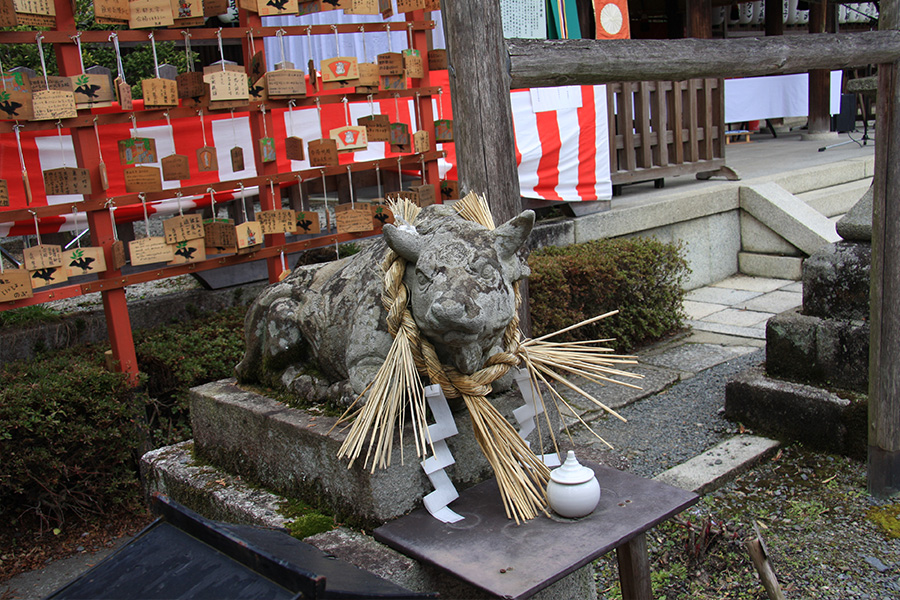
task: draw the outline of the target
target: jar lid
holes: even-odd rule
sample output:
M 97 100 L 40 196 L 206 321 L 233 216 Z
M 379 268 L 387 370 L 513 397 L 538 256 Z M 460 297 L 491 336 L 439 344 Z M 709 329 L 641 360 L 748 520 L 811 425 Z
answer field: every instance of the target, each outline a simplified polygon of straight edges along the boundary
M 595 477 L 594 471 L 588 467 L 581 465 L 576 458 L 574 451 L 568 451 L 566 460 L 563 465 L 551 471 L 550 476 L 552 481 L 562 484 L 572 485 L 584 483 Z

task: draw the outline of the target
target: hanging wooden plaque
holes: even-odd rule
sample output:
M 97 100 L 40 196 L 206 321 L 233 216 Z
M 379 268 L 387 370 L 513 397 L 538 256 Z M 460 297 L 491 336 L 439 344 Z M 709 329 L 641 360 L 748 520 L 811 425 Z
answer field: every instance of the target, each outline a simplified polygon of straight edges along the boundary
M 335 214 L 337 233 L 343 233 L 366 232 L 373 230 L 373 217 L 371 208 L 368 204 L 360 203 L 354 205 L 348 204 L 340 204 L 335 207 Z
M 31 91 L 34 93 L 47 90 L 70 92 L 74 93 L 73 83 L 71 77 L 55 76 L 48 76 L 47 78 L 35 77 L 30 80 Z
M 283 97 L 306 96 L 306 79 L 303 71 L 294 69 L 282 69 L 284 70 L 271 71 L 266 74 L 266 84 L 267 92 L 270 97 Z
M 166 243 L 171 244 L 175 244 L 179 242 L 201 238 L 204 236 L 204 229 L 202 218 L 199 214 L 186 214 L 172 217 L 163 221 L 163 227 Z
M 177 85 L 176 81 L 158 78 L 141 80 L 141 86 L 145 107 L 151 108 L 173 106 L 178 106 L 178 100 Z
M 380 14 L 379 5 L 377 0 L 352 0 L 350 8 L 344 8 L 344 14 L 367 15 L 371 15 Z
M 8 189 L 8 185 L 6 180 L 0 180 L 0 208 L 9 207 L 10 203 Z
M 285 151 L 286 157 L 290 160 L 300 161 L 305 160 L 304 144 L 302 139 L 295 136 L 285 138 Z
M 228 62 L 222 63 L 220 60 L 203 68 L 203 75 L 204 79 L 209 75 L 216 72 L 227 71 L 242 73 L 246 73 L 245 68 L 241 65 Z
M 228 12 L 228 0 L 202 0 L 203 8 L 203 16 L 207 18 L 217 16 Z
M 238 249 L 246 249 L 261 244 L 263 240 L 261 228 L 259 223 L 255 221 L 247 221 L 235 226 L 236 238 L 236 244 Z
M 323 82 L 341 81 L 359 79 L 358 61 L 356 57 L 336 57 L 321 61 L 320 68 Z
M 125 266 L 127 261 L 124 242 L 120 240 L 115 240 L 111 247 L 112 264 L 111 268 L 114 270 L 118 270 Z
M 173 260 L 174 256 L 173 249 L 162 236 L 152 236 L 130 241 L 128 245 L 132 266 L 137 266 L 162 262 L 169 262 Z
M 416 192 L 409 190 L 398 190 L 400 191 L 389 192 L 385 194 L 386 198 L 391 201 L 397 201 L 402 199 L 406 199 L 413 203 L 418 205 L 419 202 L 418 195 Z
M 459 199 L 459 190 L 458 181 L 454 180 L 443 180 L 440 184 L 440 193 L 442 201 L 454 200 Z
M 238 100 L 247 101 L 249 98 L 249 90 L 247 76 L 245 72 L 241 71 L 218 70 L 204 76 L 204 82 L 208 83 L 210 87 L 210 100 L 214 102 L 232 100 Z
M 346 127 L 335 128 L 330 131 L 329 137 L 335 140 L 337 149 L 340 152 L 352 151 L 366 149 L 368 144 L 367 137 L 366 128 L 362 126 L 344 126 Z
M 257 0 L 237 0 L 237 6 L 240 8 L 252 13 L 256 13 L 258 9 Z
M 40 29 L 52 29 L 56 27 L 56 21 L 55 16 L 41 15 L 22 13 L 16 13 L 16 18 L 18 26 L 28 26 Z
M 78 117 L 73 93 L 59 90 L 43 90 L 33 93 L 33 107 L 34 115 L 33 120 L 58 120 Z
M 62 267 L 62 250 L 59 245 L 45 244 L 41 244 L 23 250 L 23 260 L 25 268 L 30 271 L 48 268 Z
M 423 0 L 423 9 L 426 11 L 437 11 L 441 10 L 441 5 L 440 0 Z
M 262 103 L 267 102 L 268 98 L 267 78 L 264 76 L 259 78 L 256 82 L 249 85 L 249 100 L 252 102 L 260 102 Z
M 260 16 L 296 15 L 299 11 L 298 0 L 257 0 L 257 11 Z
M 24 299 L 33 297 L 33 293 L 30 274 L 27 270 L 21 269 L 5 269 L 0 275 L 0 302 L 5 302 Z
M 129 111 L 133 109 L 132 91 L 130 85 L 123 81 L 117 78 L 115 86 L 116 96 L 120 106 L 120 109 L 124 111 Z
M 259 153 L 260 159 L 263 163 L 275 161 L 277 157 L 276 154 L 274 138 L 266 137 L 258 140 Z
M 109 183 L 107 170 L 105 162 L 98 162 L 98 172 L 100 179 L 101 187 L 104 191 L 109 189 Z
M 373 228 L 374 230 L 380 232 L 385 224 L 394 224 L 394 217 L 392 212 L 385 204 L 372 204 Z
M 181 26 L 190 27 L 200 19 L 199 25 L 203 25 L 204 10 L 202 0 L 171 0 L 171 4 L 174 18 L 173 26 Z
M 429 184 L 423 184 L 416 186 L 411 186 L 410 191 L 416 194 L 418 206 L 423 207 L 430 206 L 436 202 L 434 186 Z
M 311 166 L 337 166 L 339 162 L 337 150 L 337 142 L 332 139 L 322 139 L 318 140 L 313 140 L 308 143 L 308 155 Z
M 162 183 L 161 172 L 158 167 L 148 166 L 135 166 L 126 168 L 123 170 L 126 192 L 133 193 L 162 191 Z
M 18 25 L 18 20 L 15 12 L 15 8 L 13 0 L 0 0 L 0 27 L 13 27 Z
M 127 166 L 138 164 L 151 163 L 157 162 L 157 155 L 155 139 L 151 138 L 138 138 L 134 137 L 118 141 L 119 158 L 122 165 Z
M 206 146 L 197 150 L 198 171 L 203 172 L 218 171 L 218 163 L 216 149 L 215 147 Z
M 0 91 L 0 118 L 7 120 L 18 120 L 25 121 L 34 119 L 33 99 L 31 91 L 18 91 L 9 89 Z
M 420 52 L 416 49 L 405 49 L 402 52 L 406 74 L 407 77 L 416 79 L 424 77 L 424 66 Z
M 399 53 L 390 52 L 386 53 L 378 54 L 377 61 L 379 72 L 380 77 L 403 75 L 403 56 Z
M 84 74 L 72 76 L 74 94 L 76 106 L 91 107 L 109 106 L 116 97 L 112 88 L 109 76 L 105 74 Z
M 378 0 L 379 6 L 379 10 L 383 19 L 387 19 L 393 16 L 393 6 L 391 0 Z
M 407 89 L 407 79 L 404 74 L 399 76 L 381 76 L 381 89 L 385 91 L 399 90 L 403 90 Z
M 31 86 L 31 80 L 27 73 L 19 71 L 17 72 L 6 72 L 0 73 L 0 87 L 6 91 L 32 92 L 36 90 Z M 47 89 L 42 87 L 38 89 Z
M 44 268 L 38 269 L 30 272 L 31 276 L 31 284 L 33 289 L 38 289 L 47 286 L 64 282 L 68 280 L 64 267 L 60 267 Z
M 269 210 L 256 213 L 256 220 L 260 223 L 261 230 L 264 235 L 284 233 L 295 233 L 297 225 L 297 217 L 295 211 L 288 209 L 279 209 L 277 210 Z
M 173 154 L 161 159 L 162 174 L 164 181 L 177 181 L 190 179 L 189 158 L 185 155 Z
M 206 252 L 205 241 L 201 237 L 196 239 L 181 241 L 172 245 L 173 259 L 168 263 L 174 265 L 202 261 L 206 259 Z
M 414 133 L 413 138 L 413 148 L 415 153 L 424 153 L 430 151 L 431 147 L 430 141 L 430 137 L 427 131 L 423 130 L 419 130 Z
M 254 83 L 266 74 L 266 67 L 264 55 L 262 51 L 258 51 L 251 57 L 250 64 L 248 71 L 248 76 L 251 83 Z
M 46 195 L 91 194 L 91 186 L 90 173 L 88 169 L 68 167 L 55 168 L 43 172 L 43 175 Z
M 439 143 L 448 143 L 454 141 L 453 130 L 453 121 L 448 119 L 442 119 L 434 121 L 435 131 L 435 141 Z
M 424 9 L 424 0 L 397 0 L 397 11 L 401 13 L 411 12 Z
M 174 24 L 174 17 L 170 0 L 129 0 L 129 28 L 133 29 L 142 28 L 153 28 L 166 27 Z
M 357 120 L 358 125 L 366 127 L 368 141 L 373 142 L 390 142 L 390 123 L 387 115 L 379 114 L 361 117 Z
M 20 13 L 24 13 L 32 15 L 37 15 L 52 16 L 56 15 L 55 6 L 53 0 L 14 0 L 13 4 L 15 12 Z
M 324 82 L 324 80 L 321 84 L 322 89 L 326 91 L 343 90 L 354 94 L 358 79 L 354 79 L 352 80 L 344 80 Z
M 375 87 L 377 88 L 380 82 L 379 75 L 379 66 L 375 63 L 368 63 L 364 62 L 358 64 L 358 80 L 355 85 L 358 87 Z
M 317 234 L 321 232 L 318 213 L 314 211 L 298 211 L 296 214 L 296 232 L 299 234 Z
M 209 220 L 204 223 L 204 239 L 207 255 L 217 254 L 232 253 L 236 252 L 236 247 L 237 241 L 235 228 L 233 224 L 230 220 Z
M 408 125 L 404 123 L 390 123 L 390 146 L 392 151 L 404 153 L 411 152 L 412 148 Z
M 63 263 L 68 278 L 84 275 L 98 273 L 106 271 L 106 262 L 104 256 L 103 249 L 98 247 L 87 247 L 83 248 L 74 248 L 66 251 Z
M 243 150 L 240 146 L 236 146 L 231 149 L 230 153 L 232 169 L 235 172 L 239 172 L 245 170 L 245 164 L 244 159 Z
M 204 97 L 207 93 L 207 84 L 203 81 L 203 77 L 201 73 L 196 71 L 192 71 L 178 74 L 176 78 L 176 86 L 179 99 L 198 99 Z
M 446 70 L 448 67 L 448 60 L 447 51 L 444 49 L 435 49 L 427 51 L 427 57 L 429 70 Z

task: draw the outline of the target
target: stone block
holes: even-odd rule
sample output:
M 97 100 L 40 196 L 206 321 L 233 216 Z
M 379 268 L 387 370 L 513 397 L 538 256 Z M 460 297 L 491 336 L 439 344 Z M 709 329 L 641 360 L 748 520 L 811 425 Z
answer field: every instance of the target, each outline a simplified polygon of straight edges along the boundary
M 529 252 L 542 247 L 551 246 L 567 246 L 575 243 L 575 227 L 573 221 L 569 219 L 564 220 L 550 221 L 543 221 L 536 224 L 526 244 Z
M 769 179 L 793 194 L 797 194 L 838 185 L 872 176 L 870 165 L 872 163 L 872 159 L 857 161 L 853 160 L 826 164 L 783 173 Z
M 745 252 L 791 256 L 804 256 L 800 250 L 748 213 L 742 212 L 740 219 L 741 225 L 741 250 Z
M 855 205 L 871 186 L 871 180 L 867 178 L 838 185 L 832 187 L 799 194 L 799 198 L 820 213 L 829 218 L 846 214 Z
M 867 243 L 871 243 L 872 235 L 873 204 L 874 198 L 874 188 L 870 186 L 863 196 L 860 199 L 837 223 L 836 228 L 837 232 L 844 240 Z
M 835 231 L 834 226 L 827 218 L 775 183 L 766 183 L 757 185 L 741 187 L 740 195 L 741 201 L 741 208 L 805 253 L 810 255 L 825 244 L 837 241 L 839 237 Z
M 408 512 L 421 504 L 421 498 L 433 489 L 421 467 L 414 444 L 411 425 L 407 425 L 401 442 L 396 432 L 391 466 L 372 470 L 363 466 L 364 454 L 350 469 L 346 460 L 337 458 L 338 451 L 347 434 L 344 428 L 334 427 L 337 419 L 291 408 L 273 399 L 238 387 L 233 380 L 222 380 L 191 389 L 191 413 L 196 453 L 203 460 L 285 495 L 325 504 L 340 517 L 364 525 L 379 524 Z M 468 415 L 464 412 L 454 416 L 460 433 L 447 441 L 456 462 L 446 470 L 459 489 L 464 489 L 492 475 L 490 468 L 477 443 Z M 510 420 L 512 410 L 525 403 L 517 392 L 491 397 L 492 403 Z M 540 444 L 535 431 L 529 439 L 535 448 Z M 551 447 L 549 439 L 544 439 L 543 448 Z M 548 430 L 545 422 L 541 431 L 546 437 Z M 558 430 L 558 420 L 554 420 L 554 430 Z
M 870 314 L 869 299 L 871 252 L 871 244 L 840 241 L 822 248 L 805 261 L 803 271 L 803 305 L 804 313 L 825 318 L 846 320 L 855 319 L 868 319 Z
M 767 322 L 767 373 L 773 376 L 865 393 L 868 388 L 869 326 L 867 321 L 842 321 L 801 314 L 796 310 L 780 314 Z
M 800 281 L 802 275 L 802 267 L 803 259 L 798 257 L 740 252 L 738 256 L 739 269 L 741 273 L 751 276 L 768 277 Z
M 856 397 L 852 400 L 840 397 L 831 392 L 810 386 L 766 377 L 761 368 L 754 368 L 740 374 L 727 383 L 724 414 L 727 419 L 741 423 L 757 432 L 783 440 L 800 441 L 814 449 L 857 456 L 865 454 L 865 419 L 859 419 L 866 411 L 864 397 Z

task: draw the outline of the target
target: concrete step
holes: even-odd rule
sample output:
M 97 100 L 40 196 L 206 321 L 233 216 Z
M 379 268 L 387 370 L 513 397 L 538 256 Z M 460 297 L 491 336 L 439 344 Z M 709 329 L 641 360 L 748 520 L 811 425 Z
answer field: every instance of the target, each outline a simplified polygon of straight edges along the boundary
M 820 213 L 829 218 L 842 215 L 849 211 L 860 199 L 872 184 L 872 177 L 862 179 L 798 194 L 796 196 Z
M 775 183 L 765 183 L 759 185 L 745 186 L 740 189 L 740 207 L 807 255 L 811 254 L 826 244 L 840 240 L 835 230 L 835 225 L 824 216 Z
M 738 256 L 739 272 L 745 275 L 756 277 L 767 277 L 799 281 L 802 277 L 802 265 L 803 261 L 801 257 L 745 252 L 740 252 Z

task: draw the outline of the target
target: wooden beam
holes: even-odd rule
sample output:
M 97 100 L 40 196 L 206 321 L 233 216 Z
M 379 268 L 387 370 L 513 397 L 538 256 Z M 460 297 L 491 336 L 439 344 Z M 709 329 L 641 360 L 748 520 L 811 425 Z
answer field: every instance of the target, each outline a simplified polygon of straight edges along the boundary
M 688 13 L 687 24 L 687 37 L 702 39 L 712 39 L 712 4 L 711 0 L 687 0 L 687 9 Z
M 778 36 L 783 35 L 784 29 L 783 5 L 786 0 L 765 0 L 765 36 Z
M 807 134 L 821 134 L 830 132 L 830 71 L 826 69 L 814 69 L 809 72 Z M 810 34 L 819 34 L 826 33 L 827 9 L 825 3 L 810 2 L 808 30 Z
M 515 88 L 600 84 L 619 81 L 668 80 L 715 77 L 744 77 L 807 72 L 813 69 L 841 69 L 900 60 L 900 31 L 882 31 L 875 32 L 713 40 L 684 39 L 676 40 L 507 40 L 510 65 L 510 85 Z
M 876 159 L 874 183 L 870 309 L 870 346 L 868 464 L 868 490 L 872 495 L 885 497 L 900 493 L 900 196 L 900 85 L 900 61 L 878 66 L 877 114 L 875 147 Z M 880 29 L 900 30 L 900 2 L 881 2 Z

